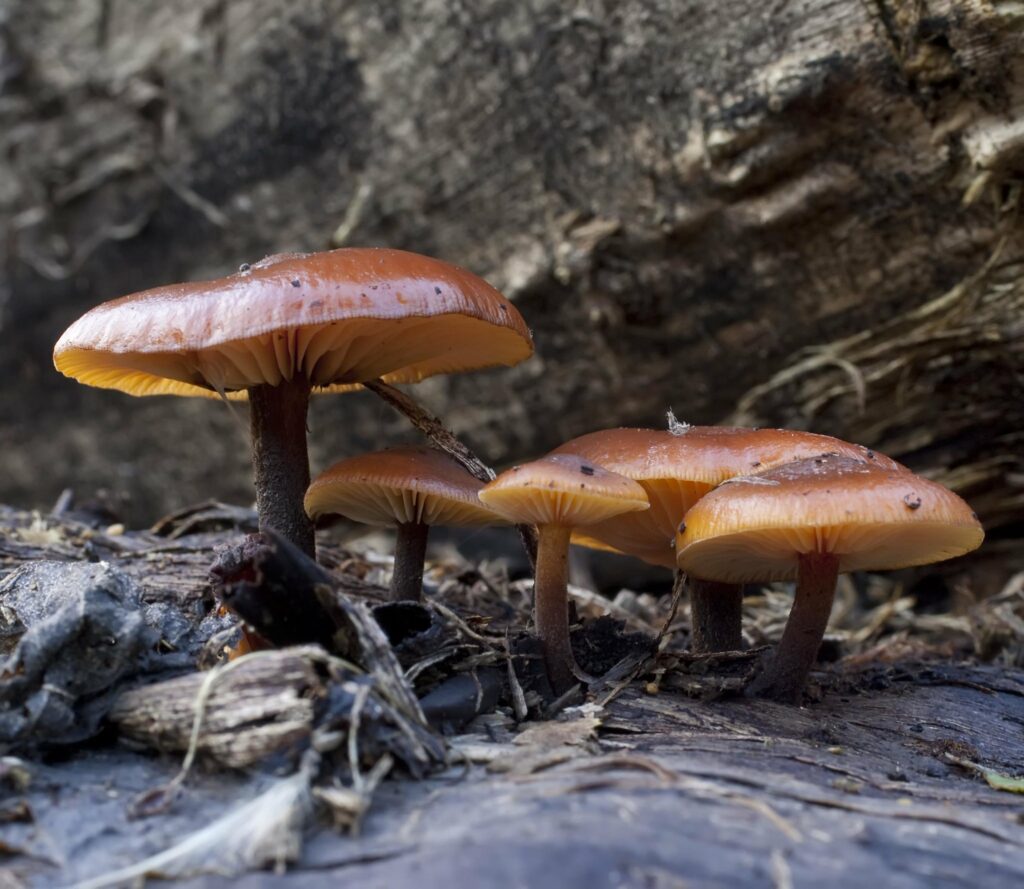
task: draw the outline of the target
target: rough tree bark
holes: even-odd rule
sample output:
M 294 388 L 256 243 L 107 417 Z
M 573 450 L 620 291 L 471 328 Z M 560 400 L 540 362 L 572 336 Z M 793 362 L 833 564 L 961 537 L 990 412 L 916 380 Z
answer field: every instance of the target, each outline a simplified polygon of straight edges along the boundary
M 250 496 L 242 437 L 226 408 L 216 403 L 128 399 L 63 383 L 49 369 L 49 350 L 63 326 L 96 300 L 175 279 L 216 274 L 271 251 L 381 242 L 441 255 L 483 273 L 515 299 L 534 328 L 540 357 L 509 373 L 472 375 L 419 386 L 426 400 L 491 461 L 503 462 L 607 423 L 658 423 L 667 406 L 692 422 L 721 419 L 744 392 L 791 363 L 795 350 L 876 327 L 939 296 L 980 271 L 1005 233 L 1004 260 L 1018 254 L 1013 207 L 1024 149 L 1021 15 L 1015 4 L 835 0 L 693 3 L 648 0 L 506 3 L 237 0 L 11 0 L 0 17 L 0 252 L 0 320 L 6 344 L 0 356 L 0 498 L 43 505 L 72 479 L 84 491 L 98 484 L 133 497 L 137 516 L 207 495 Z M 403 424 L 357 396 L 319 399 L 313 410 L 313 463 L 402 432 Z M 984 366 L 1000 404 L 1019 393 L 1020 350 Z M 762 399 L 757 420 L 808 420 L 806 413 Z M 987 436 L 983 427 L 969 444 L 952 443 L 947 465 Z M 857 437 L 855 411 L 834 429 Z

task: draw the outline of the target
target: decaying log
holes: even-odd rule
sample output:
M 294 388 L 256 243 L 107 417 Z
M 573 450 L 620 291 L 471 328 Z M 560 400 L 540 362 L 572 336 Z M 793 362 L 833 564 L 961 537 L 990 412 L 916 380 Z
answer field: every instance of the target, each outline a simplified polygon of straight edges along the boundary
M 325 829 L 308 837 L 287 874 L 237 873 L 240 861 L 225 861 L 221 847 L 182 862 L 163 861 L 156 873 L 202 877 L 203 886 L 304 889 L 332 880 L 401 888 L 447 884 L 506 889 L 517 886 L 727 885 L 750 889 L 774 885 L 828 885 L 849 889 L 871 884 L 916 889 L 1019 884 L 1024 878 L 1024 830 L 1019 821 L 1019 796 L 994 789 L 1001 780 L 1024 771 L 1018 736 L 1024 689 L 1020 670 L 961 668 L 895 671 L 862 693 L 833 692 L 811 709 L 745 701 L 696 702 L 666 691 L 649 695 L 633 688 L 606 706 L 568 714 L 558 722 L 507 729 L 500 725 L 452 740 L 457 767 L 419 782 L 390 782 L 380 787 L 357 837 L 340 837 Z M 26 793 L 36 818 L 69 854 L 60 870 L 40 860 L 13 859 L 38 885 L 92 878 L 138 862 L 253 803 L 253 786 L 228 782 L 218 771 L 195 775 L 175 811 L 145 821 L 144 842 L 123 818 L 124 801 L 145 789 L 160 765 L 123 750 L 116 761 L 68 761 L 45 773 L 64 785 L 59 798 L 45 786 Z M 72 809 L 121 828 L 97 834 L 63 814 Z M 35 824 L 6 830 L 6 843 L 31 847 Z
M 418 387 L 426 403 L 491 464 L 522 458 L 590 428 L 623 423 L 659 423 L 667 406 L 691 422 L 720 420 L 741 394 L 790 364 L 801 347 L 840 340 L 903 316 L 979 273 L 1005 233 L 1012 237 L 1002 259 L 1018 256 L 1015 204 L 1024 148 L 1020 111 L 1024 95 L 1019 8 L 1003 2 L 808 0 L 774 6 L 739 0 L 701 4 L 644 0 L 473 4 L 258 0 L 223 2 L 10 0 L 1 23 L 3 102 L 0 106 L 0 238 L 1 414 L 9 430 L 0 453 L 0 497 L 46 507 L 67 484 L 129 498 L 139 518 L 210 495 L 241 501 L 251 497 L 242 428 L 224 405 L 172 399 L 129 400 L 55 379 L 47 356 L 63 325 L 98 300 L 154 284 L 224 272 L 268 252 L 381 242 L 434 253 L 486 275 L 515 299 L 536 334 L 538 357 L 513 371 L 437 380 Z M 311 446 L 314 465 L 404 433 L 368 397 L 315 398 Z M 971 392 L 977 414 L 997 410 L 1019 393 L 1019 359 L 984 349 L 963 351 L 957 366 L 992 376 L 994 385 Z M 940 410 L 927 425 L 955 464 L 973 447 Z M 922 389 L 949 401 L 948 378 L 926 374 Z M 755 415 L 779 423 L 792 414 L 762 399 Z M 879 430 L 879 447 L 901 442 L 903 433 Z M 995 303 L 995 326 L 1006 331 L 1009 308 Z

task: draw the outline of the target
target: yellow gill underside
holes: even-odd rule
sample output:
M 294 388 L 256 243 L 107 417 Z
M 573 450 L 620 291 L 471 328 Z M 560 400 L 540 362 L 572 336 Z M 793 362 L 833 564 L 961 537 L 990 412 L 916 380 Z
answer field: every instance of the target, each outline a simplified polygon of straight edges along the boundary
M 687 544 L 678 554 L 678 566 L 703 579 L 736 583 L 796 580 L 798 568 L 798 554 L 831 553 L 839 555 L 839 573 L 862 570 L 890 570 L 941 561 L 969 552 L 980 544 L 983 533 L 979 527 L 923 522 L 882 523 L 859 525 L 827 525 L 785 529 L 760 529 L 710 537 Z
M 570 528 L 588 526 L 623 512 L 646 509 L 648 504 L 644 501 L 605 496 L 587 491 L 563 491 L 540 487 L 521 487 L 517 488 L 499 488 L 482 491 L 481 498 L 486 505 L 513 522 L 540 525 L 551 524 Z
M 590 527 L 584 531 L 574 531 L 571 537 L 571 544 L 587 548 L 640 559 L 650 564 L 672 569 L 676 567 L 675 547 L 674 542 L 662 548 L 655 549 L 635 547 L 628 550 L 618 548 L 589 535 Z
M 364 483 L 336 483 L 329 486 L 311 486 L 305 500 L 306 511 L 313 519 L 326 515 L 340 515 L 363 524 L 388 525 L 416 522 L 434 525 L 476 527 L 502 523 L 502 519 L 482 505 L 423 492 L 400 489 L 384 485 Z
M 676 479 L 660 479 L 637 480 L 647 493 L 650 504 L 650 510 L 622 514 L 587 527 L 586 532 L 573 536 L 573 543 L 594 548 L 631 555 L 653 564 L 675 568 L 675 541 L 678 528 L 689 508 L 713 487 L 710 483 Z
M 264 383 L 275 385 L 304 372 L 314 386 L 326 391 L 346 391 L 357 387 L 360 382 L 381 377 L 390 382 L 416 382 L 432 375 L 493 366 L 514 364 L 528 356 L 529 348 L 517 333 L 468 316 L 446 315 L 397 319 L 360 318 L 269 333 L 180 354 L 131 352 L 117 353 L 71 348 L 56 356 L 56 366 L 62 373 L 88 385 L 119 390 L 134 395 L 176 394 L 190 396 L 244 398 L 246 388 Z

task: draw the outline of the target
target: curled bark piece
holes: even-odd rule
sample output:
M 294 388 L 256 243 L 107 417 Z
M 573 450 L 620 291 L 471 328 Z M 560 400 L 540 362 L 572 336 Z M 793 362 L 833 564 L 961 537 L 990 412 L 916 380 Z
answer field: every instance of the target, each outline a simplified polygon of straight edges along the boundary
M 277 646 L 314 643 L 358 663 L 359 652 L 354 649 L 351 627 L 338 627 L 317 594 L 317 586 L 333 587 L 335 580 L 330 574 L 283 537 L 270 530 L 246 536 L 242 542 L 219 551 L 210 573 L 214 592 L 227 608 L 237 614 L 262 637 Z

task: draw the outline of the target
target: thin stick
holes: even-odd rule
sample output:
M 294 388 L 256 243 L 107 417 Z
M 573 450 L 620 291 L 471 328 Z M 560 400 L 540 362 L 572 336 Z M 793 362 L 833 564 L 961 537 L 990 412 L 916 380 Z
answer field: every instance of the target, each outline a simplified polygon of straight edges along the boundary
M 443 424 L 441 420 L 427 411 L 408 395 L 378 379 L 362 383 L 364 387 L 375 394 L 408 419 L 436 447 L 446 453 L 462 465 L 472 476 L 485 483 L 495 479 L 495 472 L 481 460 Z M 527 525 L 516 525 L 531 565 L 535 570 L 537 555 L 537 539 L 534 527 Z
M 687 576 L 685 572 L 678 568 L 674 572 L 673 584 L 669 612 L 655 639 L 653 649 L 655 653 L 661 650 L 663 641 L 669 633 L 677 614 L 679 605 L 686 586 Z
M 673 626 L 687 582 L 687 574 L 677 567 L 674 573 L 674 580 L 671 595 L 671 600 L 668 613 L 660 629 L 655 638 L 651 649 L 652 657 L 638 662 L 636 666 L 598 702 L 600 706 L 604 707 L 617 697 L 643 673 L 656 666 L 656 659 L 658 655 L 668 643 L 671 638 Z

